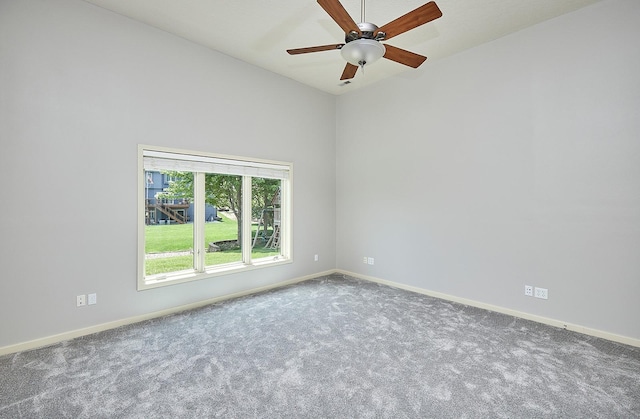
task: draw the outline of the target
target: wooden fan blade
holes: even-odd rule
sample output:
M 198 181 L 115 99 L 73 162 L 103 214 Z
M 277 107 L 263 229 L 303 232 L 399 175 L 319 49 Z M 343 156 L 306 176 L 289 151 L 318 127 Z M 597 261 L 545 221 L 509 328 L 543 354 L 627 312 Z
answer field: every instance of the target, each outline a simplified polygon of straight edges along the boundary
M 308 53 L 324 51 L 337 49 L 341 49 L 344 44 L 332 44 L 328 45 L 309 47 L 304 48 L 290 49 L 286 51 L 292 55 Z
M 340 0 L 316 0 L 320 5 L 332 18 L 342 29 L 346 33 L 353 31 L 360 33 L 360 31 L 357 25 L 347 12 L 339 1 Z
M 391 45 L 385 44 L 386 51 L 383 57 L 396 62 L 415 68 L 419 67 L 427 58 L 427 57 L 418 54 L 399 48 L 395 47 Z
M 436 19 L 442 16 L 442 13 L 435 2 L 431 1 L 404 15 L 384 25 L 377 30 L 374 35 L 377 35 L 378 32 L 386 32 L 385 41 L 400 34 Z
M 340 79 L 340 80 L 344 80 L 353 78 L 357 72 L 358 66 L 348 63 L 347 63 Z

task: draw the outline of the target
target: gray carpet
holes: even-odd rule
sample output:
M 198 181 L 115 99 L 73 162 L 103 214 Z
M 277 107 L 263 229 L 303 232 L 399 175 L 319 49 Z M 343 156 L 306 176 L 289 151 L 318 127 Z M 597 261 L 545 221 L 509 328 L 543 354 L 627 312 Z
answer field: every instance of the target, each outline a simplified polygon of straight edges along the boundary
M 206 417 L 250 418 L 375 418 L 580 417 L 627 418 L 640 417 L 640 349 L 355 279 L 334 275 L 303 283 L 69 341 L 43 348 L 0 357 L 0 418 L 97 418 L 183 418 Z

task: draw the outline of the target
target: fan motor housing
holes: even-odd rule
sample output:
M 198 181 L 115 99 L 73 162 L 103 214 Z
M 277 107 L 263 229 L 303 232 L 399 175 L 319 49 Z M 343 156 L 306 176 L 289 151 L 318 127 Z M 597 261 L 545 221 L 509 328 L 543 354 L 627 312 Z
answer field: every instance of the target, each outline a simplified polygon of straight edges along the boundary
M 355 40 L 360 39 L 374 39 L 378 41 L 383 40 L 386 34 L 383 32 L 379 32 L 374 38 L 374 33 L 379 29 L 377 25 L 367 22 L 362 22 L 357 24 L 360 31 L 360 35 L 357 31 L 352 31 L 345 34 L 345 42 L 348 43 Z

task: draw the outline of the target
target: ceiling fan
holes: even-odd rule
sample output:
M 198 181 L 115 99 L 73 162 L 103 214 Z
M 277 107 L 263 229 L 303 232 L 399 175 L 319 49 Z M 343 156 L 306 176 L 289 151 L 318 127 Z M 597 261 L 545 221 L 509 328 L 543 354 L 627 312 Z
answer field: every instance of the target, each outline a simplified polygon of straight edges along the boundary
M 345 32 L 345 43 L 317 46 L 304 48 L 290 49 L 286 51 L 292 55 L 339 49 L 343 57 L 347 62 L 340 80 L 350 79 L 354 77 L 358 68 L 372 63 L 382 57 L 415 68 L 419 67 L 427 57 L 387 44 L 383 45 L 380 41 L 384 41 L 441 17 L 442 13 L 434 1 L 429 2 L 381 27 L 364 21 L 364 0 L 361 0 L 362 23 L 356 24 L 338 0 L 316 0 L 320 5 Z

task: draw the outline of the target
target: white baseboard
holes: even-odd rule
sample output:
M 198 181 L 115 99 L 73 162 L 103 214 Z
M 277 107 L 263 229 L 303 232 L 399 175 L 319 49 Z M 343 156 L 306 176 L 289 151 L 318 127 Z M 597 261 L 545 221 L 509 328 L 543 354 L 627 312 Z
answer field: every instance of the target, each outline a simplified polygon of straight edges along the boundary
M 201 307 L 222 301 L 262 292 L 331 274 L 337 272 L 334 270 L 331 270 L 272 284 L 265 286 L 246 290 L 236 293 L 225 295 L 167 309 L 136 316 L 88 327 L 12 345 L 0 347 L 0 356 L 4 355 L 28 350 L 50 345 L 60 342 L 127 325 Z
M 476 301 L 390 281 L 339 269 L 326 271 L 243 291 L 237 293 L 216 297 L 185 305 L 105 323 L 8 346 L 0 347 L 0 356 L 37 348 L 111 329 L 152 319 L 212 304 L 218 302 L 274 289 L 335 273 L 341 274 L 433 297 L 529 320 L 624 344 L 640 347 L 640 339 L 632 338 L 536 315 Z
M 360 279 L 378 283 L 405 290 L 422 294 L 441 299 L 504 314 L 576 332 L 628 345 L 640 347 L 640 339 L 632 338 L 582 326 L 528 313 L 467 299 L 408 285 L 403 284 L 342 270 L 335 270 L 338 273 Z

